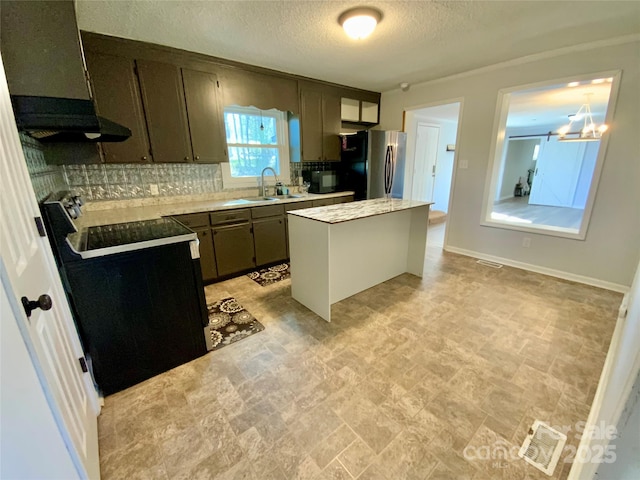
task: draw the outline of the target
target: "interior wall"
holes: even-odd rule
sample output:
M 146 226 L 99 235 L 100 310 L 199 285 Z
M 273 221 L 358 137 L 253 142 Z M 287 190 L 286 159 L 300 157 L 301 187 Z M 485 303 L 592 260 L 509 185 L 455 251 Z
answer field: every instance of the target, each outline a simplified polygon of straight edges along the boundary
M 523 183 L 527 181 L 528 170 L 532 168 L 534 164 L 533 157 L 535 146 L 539 144 L 539 139 L 524 139 L 522 140 L 509 140 L 507 148 L 507 152 L 504 165 L 504 172 L 502 178 L 502 183 L 499 189 L 499 200 L 503 200 L 514 196 L 515 186 L 521 178 Z
M 585 208 L 596 163 L 600 142 L 591 142 L 586 145 L 585 154 L 584 156 L 573 202 L 573 208 Z
M 415 85 L 409 91 L 393 90 L 382 93 L 381 129 L 401 129 L 403 110 L 463 97 L 465 107 L 460 122 L 460 133 L 457 147 L 458 165 L 449 220 L 448 244 L 460 251 L 489 255 L 589 279 L 618 288 L 629 287 L 640 255 L 640 218 L 637 214 L 637 207 L 640 203 L 640 190 L 636 186 L 640 173 L 640 145 L 637 134 L 640 123 L 640 40 L 625 43 L 578 49 L 573 53 L 511 63 L 458 76 Z M 610 137 L 590 223 L 585 240 L 577 240 L 479 225 L 493 138 L 498 93 L 500 89 L 618 69 L 623 70 L 615 112 L 609 133 Z M 530 248 L 522 248 L 524 236 L 531 239 Z

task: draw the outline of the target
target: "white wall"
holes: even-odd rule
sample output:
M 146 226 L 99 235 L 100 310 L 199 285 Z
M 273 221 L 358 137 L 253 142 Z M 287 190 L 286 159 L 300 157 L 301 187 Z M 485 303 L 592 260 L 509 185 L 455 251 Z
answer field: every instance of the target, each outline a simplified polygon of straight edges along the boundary
M 640 41 L 581 49 L 561 55 L 516 62 L 472 73 L 412 86 L 409 91 L 392 90 L 382 94 L 381 129 L 401 129 L 404 109 L 443 102 L 452 98 L 464 98 L 464 108 L 460 122 L 460 133 L 457 147 L 458 165 L 468 162 L 468 169 L 457 169 L 449 219 L 448 244 L 460 250 L 494 256 L 557 271 L 623 288 L 630 285 L 640 256 L 640 216 L 637 211 L 640 200 L 640 189 L 637 185 L 640 174 L 640 143 L 637 138 L 640 127 Z M 623 69 L 615 115 L 609 132 L 610 138 L 588 231 L 584 241 L 482 226 L 480 220 L 495 119 L 497 97 L 499 89 L 615 69 Z M 526 236 L 531 238 L 531 248 L 522 248 L 522 239 Z
M 523 184 L 527 181 L 528 171 L 534 165 L 533 154 L 536 145 L 539 145 L 540 139 L 521 139 L 519 140 L 510 140 L 507 145 L 507 150 L 503 169 L 503 173 L 500 187 L 497 189 L 499 193 L 499 200 L 503 200 L 509 198 L 514 197 L 515 186 L 521 179 Z
M 584 209 L 588 198 L 589 189 L 595 168 L 600 142 L 591 142 L 586 144 L 586 147 L 580 173 L 577 184 L 573 202 L 573 208 L 580 208 Z

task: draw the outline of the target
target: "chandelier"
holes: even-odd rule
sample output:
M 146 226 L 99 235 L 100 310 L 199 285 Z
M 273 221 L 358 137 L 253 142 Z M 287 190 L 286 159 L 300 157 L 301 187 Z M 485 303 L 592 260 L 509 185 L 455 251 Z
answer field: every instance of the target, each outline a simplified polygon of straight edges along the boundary
M 599 141 L 602 135 L 608 128 L 607 124 L 596 125 L 593 119 L 589 100 L 590 100 L 591 93 L 585 95 L 587 98 L 587 102 L 583 104 L 575 114 L 569 116 L 570 120 L 568 124 L 560 128 L 557 133 L 558 137 L 558 141 L 572 142 Z

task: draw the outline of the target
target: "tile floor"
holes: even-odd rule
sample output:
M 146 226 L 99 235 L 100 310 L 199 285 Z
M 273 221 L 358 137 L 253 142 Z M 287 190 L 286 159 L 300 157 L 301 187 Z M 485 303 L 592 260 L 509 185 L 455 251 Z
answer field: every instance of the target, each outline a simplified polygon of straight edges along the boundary
M 478 265 L 472 258 L 444 253 L 430 246 L 423 279 L 405 274 L 334 305 L 333 323 L 328 324 L 290 298 L 290 280 L 262 288 L 245 276 L 207 287 L 209 301 L 233 295 L 267 327 L 264 331 L 107 398 L 99 422 L 102 479 L 363 479 L 533 479 L 550 478 L 518 459 L 483 458 L 483 452 L 498 452 L 521 444 L 534 418 L 558 427 L 568 425 L 569 448 L 564 454 L 553 478 L 567 478 L 571 449 L 577 445 L 575 423 L 586 420 L 611 336 L 622 295 L 506 267 L 498 270 Z

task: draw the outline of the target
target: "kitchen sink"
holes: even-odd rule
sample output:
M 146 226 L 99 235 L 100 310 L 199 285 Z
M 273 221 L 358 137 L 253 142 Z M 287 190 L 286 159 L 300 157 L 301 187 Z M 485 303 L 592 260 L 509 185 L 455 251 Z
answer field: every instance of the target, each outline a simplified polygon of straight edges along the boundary
M 227 201 L 224 205 L 241 205 L 245 204 L 278 200 L 274 197 L 251 197 L 249 198 L 245 198 Z
M 277 200 L 283 199 L 287 199 L 302 198 L 303 196 L 304 195 L 294 194 L 289 194 L 285 195 L 279 195 L 268 197 L 266 198 L 270 199 Z

